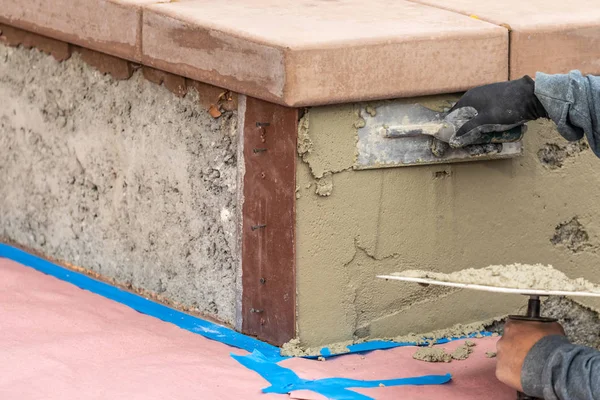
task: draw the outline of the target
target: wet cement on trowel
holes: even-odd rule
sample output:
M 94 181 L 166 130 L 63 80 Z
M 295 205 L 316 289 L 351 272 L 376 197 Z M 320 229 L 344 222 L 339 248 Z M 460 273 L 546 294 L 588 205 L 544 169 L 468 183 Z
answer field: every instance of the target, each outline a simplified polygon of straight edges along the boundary
M 600 293 L 600 286 L 590 282 L 582 278 L 572 279 L 562 272 L 555 269 L 550 265 L 542 265 L 512 264 L 510 265 L 494 265 L 479 269 L 471 268 L 447 274 L 435 272 L 418 270 L 409 270 L 392 274 L 398 276 L 432 279 L 439 281 L 481 285 L 506 288 L 566 291 L 582 291 Z

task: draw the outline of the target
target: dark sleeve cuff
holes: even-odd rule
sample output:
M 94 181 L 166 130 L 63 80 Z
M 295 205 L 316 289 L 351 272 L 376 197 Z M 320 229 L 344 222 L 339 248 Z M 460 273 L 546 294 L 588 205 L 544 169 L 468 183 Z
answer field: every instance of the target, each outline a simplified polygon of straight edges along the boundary
M 543 338 L 535 344 L 526 356 L 521 373 L 521 382 L 525 393 L 530 396 L 543 398 L 544 394 L 544 386 L 543 375 L 544 369 L 548 361 L 551 357 L 553 353 L 563 346 L 571 344 L 566 336 L 552 335 Z

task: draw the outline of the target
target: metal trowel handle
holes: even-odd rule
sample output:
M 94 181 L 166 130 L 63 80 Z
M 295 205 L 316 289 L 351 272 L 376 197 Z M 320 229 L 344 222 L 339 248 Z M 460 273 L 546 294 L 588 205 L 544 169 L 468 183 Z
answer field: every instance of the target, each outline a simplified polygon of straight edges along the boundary
M 427 135 L 435 137 L 440 140 L 447 141 L 454 133 L 455 128 L 451 124 L 443 122 L 437 123 L 428 123 L 407 125 L 387 126 L 382 127 L 381 131 L 384 137 L 389 138 L 400 138 Z M 523 137 L 526 127 L 523 125 L 501 132 L 493 132 L 482 134 L 481 139 L 471 144 L 480 144 L 503 143 L 520 141 Z
M 523 316 L 521 315 L 510 315 L 509 319 L 524 321 L 550 323 L 558 321 L 554 318 L 544 317 L 541 316 L 541 302 L 539 296 L 531 295 L 528 300 L 527 314 Z M 544 400 L 529 396 L 521 392 L 517 392 L 517 400 Z

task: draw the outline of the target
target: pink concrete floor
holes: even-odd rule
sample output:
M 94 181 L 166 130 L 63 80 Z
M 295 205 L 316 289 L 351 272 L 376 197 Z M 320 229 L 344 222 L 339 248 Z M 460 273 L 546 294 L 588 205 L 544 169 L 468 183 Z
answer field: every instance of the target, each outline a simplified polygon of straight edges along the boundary
M 259 375 L 237 363 L 229 354 L 248 354 L 138 312 L 130 308 L 6 259 L 0 259 L 0 400 L 54 399 L 67 400 L 87 400 L 104 399 L 117 400 L 186 399 L 205 400 L 290 398 L 286 395 L 261 394 L 261 389 L 269 385 Z M 301 378 L 310 379 L 337 377 L 372 380 L 397 378 L 422 375 L 452 373 L 454 379 L 449 384 L 437 386 L 415 386 L 383 387 L 355 390 L 377 399 L 404 399 L 409 400 L 452 399 L 515 399 L 515 393 L 498 382 L 494 376 L 494 360 L 485 357 L 485 352 L 494 349 L 496 338 L 477 339 L 475 351 L 468 360 L 446 364 L 431 364 L 412 360 L 415 348 L 401 348 L 372 352 L 366 355 L 347 355 L 323 362 L 300 359 L 288 359 L 279 364 L 295 371 Z M 321 399 L 320 395 L 305 391 L 292 393 L 292 398 Z M 444 346 L 450 349 L 458 347 L 459 341 Z

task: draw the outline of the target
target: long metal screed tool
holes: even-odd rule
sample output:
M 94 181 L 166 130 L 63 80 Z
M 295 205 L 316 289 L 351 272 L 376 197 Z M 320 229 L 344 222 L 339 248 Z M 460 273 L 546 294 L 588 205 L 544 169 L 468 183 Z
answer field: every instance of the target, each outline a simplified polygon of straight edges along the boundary
M 501 293 L 517 294 L 529 296 L 526 315 L 511 315 L 507 318 L 515 320 L 548 323 L 556 322 L 557 320 L 553 318 L 543 317 L 541 314 L 541 302 L 540 297 L 557 296 L 600 297 L 600 293 L 580 291 L 575 292 L 571 291 L 565 291 L 538 289 L 528 289 L 501 287 L 455 282 L 450 282 L 427 278 L 408 277 L 393 275 L 379 275 L 378 278 L 389 280 L 394 280 L 417 283 L 421 285 L 436 285 L 483 291 Z M 517 400 L 540 400 L 520 392 L 517 392 Z

